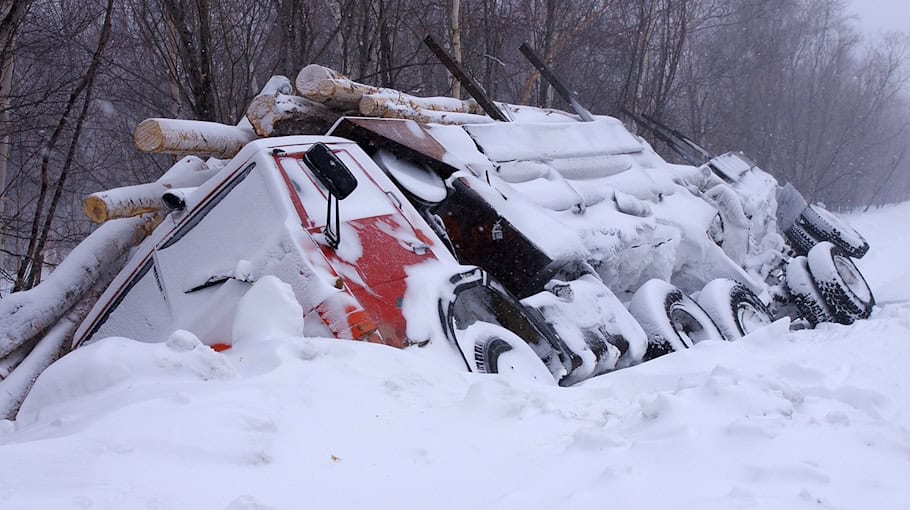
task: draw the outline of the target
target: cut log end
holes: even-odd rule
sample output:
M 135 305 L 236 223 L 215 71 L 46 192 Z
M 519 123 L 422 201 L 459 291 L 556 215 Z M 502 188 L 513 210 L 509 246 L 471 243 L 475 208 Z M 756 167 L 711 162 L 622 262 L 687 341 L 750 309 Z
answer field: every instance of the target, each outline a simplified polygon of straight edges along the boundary
M 134 132 L 134 142 L 139 149 L 145 152 L 155 153 L 163 151 L 165 147 L 165 136 L 161 128 L 161 124 L 154 119 L 147 119 L 138 125 Z
M 107 207 L 105 203 L 101 198 L 94 196 L 89 196 L 84 200 L 83 208 L 86 215 L 93 223 L 105 223 L 109 218 Z
M 160 196 L 168 189 L 164 183 L 156 181 L 152 183 L 123 187 L 91 194 L 83 201 L 83 208 L 86 215 L 90 220 L 96 223 L 102 223 L 113 219 L 130 217 L 152 212 L 158 212 L 162 207 Z

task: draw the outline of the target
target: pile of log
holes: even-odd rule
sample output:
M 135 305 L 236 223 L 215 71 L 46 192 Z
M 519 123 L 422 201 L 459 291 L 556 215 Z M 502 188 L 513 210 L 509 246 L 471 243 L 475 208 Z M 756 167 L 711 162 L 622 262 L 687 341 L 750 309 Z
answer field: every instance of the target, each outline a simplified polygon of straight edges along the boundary
M 134 136 L 137 147 L 145 152 L 181 155 L 192 155 L 225 159 L 232 157 L 246 144 L 257 137 L 284 136 L 298 134 L 325 134 L 342 115 L 415 120 L 422 123 L 459 124 L 492 122 L 476 101 L 444 97 L 419 97 L 396 90 L 358 83 L 329 68 L 317 65 L 308 65 L 301 70 L 293 84 L 284 76 L 275 76 L 251 102 L 242 121 L 236 126 L 189 120 L 154 118 L 143 121 L 137 128 Z

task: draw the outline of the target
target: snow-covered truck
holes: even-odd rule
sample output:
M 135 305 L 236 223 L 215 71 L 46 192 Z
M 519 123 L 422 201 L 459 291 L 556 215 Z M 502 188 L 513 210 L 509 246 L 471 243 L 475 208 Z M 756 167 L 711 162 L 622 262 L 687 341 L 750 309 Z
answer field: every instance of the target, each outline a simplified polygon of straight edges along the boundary
M 475 101 L 446 98 L 422 98 L 356 83 L 329 69 L 308 65 L 292 86 L 286 78 L 274 77 L 238 126 L 152 118 L 136 128 L 137 145 L 144 150 L 184 155 L 158 182 L 97 193 L 86 199 L 86 213 L 111 225 L 141 214 L 152 233 L 129 253 L 120 272 L 103 282 L 64 335 L 63 350 L 115 335 L 150 342 L 164 341 L 176 328 L 189 331 L 217 350 L 232 346 L 231 316 L 252 283 L 271 275 L 289 284 L 304 313 L 306 334 L 371 341 L 426 353 L 479 372 L 509 372 L 570 384 L 710 339 L 734 340 L 786 314 L 804 326 L 830 320 L 847 323 L 868 316 L 875 300 L 849 256 L 863 255 L 867 247 L 849 252 L 858 235 L 738 154 L 721 155 L 700 166 L 669 164 L 618 119 L 497 103 L 508 122 L 492 120 Z M 25 333 L 0 336 L 0 355 L 9 371 L 24 358 Z M 25 324 L 21 305 L 15 314 L 4 308 L 0 301 L 0 323 Z M 66 314 L 73 302 L 56 310 Z

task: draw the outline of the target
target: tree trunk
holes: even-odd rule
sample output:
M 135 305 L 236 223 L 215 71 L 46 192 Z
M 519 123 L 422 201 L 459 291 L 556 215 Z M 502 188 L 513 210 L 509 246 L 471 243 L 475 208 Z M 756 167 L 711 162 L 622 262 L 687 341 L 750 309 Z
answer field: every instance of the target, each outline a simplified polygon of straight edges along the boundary
M 196 119 L 201 120 L 212 121 L 216 119 L 213 84 L 211 73 L 210 37 L 208 0 L 196 0 L 196 16 L 199 22 L 198 39 L 194 36 L 196 32 L 191 14 L 179 0 L 162 0 L 162 6 L 169 22 L 173 25 L 177 40 L 177 53 L 187 78 L 192 101 L 191 108 Z
M 452 0 L 452 7 L 451 20 L 452 26 L 452 44 L 453 58 L 458 64 L 462 64 L 463 60 L 461 38 L 460 7 L 460 0 Z M 461 99 L 461 84 L 456 78 L 452 77 L 452 96 Z
M 0 62 L 0 131 L 0 168 L 0 272 L 6 268 L 6 253 L 5 249 L 7 224 L 5 224 L 7 195 L 7 184 L 8 162 L 11 156 L 11 149 L 9 132 L 6 128 L 9 124 L 10 118 L 12 78 L 14 69 L 14 60 L 13 53 L 10 49 L 5 55 L 5 59 Z
M 7 224 L 4 223 L 7 188 L 8 162 L 11 155 L 11 148 L 8 128 L 10 120 L 9 111 L 12 106 L 11 95 L 15 56 L 14 52 L 18 28 L 30 6 L 32 0 L 15 0 L 11 2 L 5 2 L 0 9 L 0 130 L 0 186 L 0 271 L 4 271 L 6 266 L 5 246 Z
M 20 262 L 14 289 L 16 291 L 30 288 L 36 284 L 41 275 L 41 266 L 37 263 L 43 250 L 57 204 L 61 196 L 67 173 L 71 164 L 89 105 L 91 92 L 103 52 L 110 38 L 112 26 L 113 0 L 108 0 L 104 21 L 98 43 L 86 73 L 71 93 L 60 120 L 42 153 L 41 166 L 41 185 L 32 223 L 29 241 L 25 256 Z M 55 191 L 48 212 L 44 214 L 44 207 L 50 187 L 49 178 L 50 157 L 69 120 L 69 116 L 78 99 L 85 90 L 86 95 L 82 111 L 80 113 L 64 166 L 57 181 Z M 39 230 L 44 216 L 44 225 L 39 236 Z

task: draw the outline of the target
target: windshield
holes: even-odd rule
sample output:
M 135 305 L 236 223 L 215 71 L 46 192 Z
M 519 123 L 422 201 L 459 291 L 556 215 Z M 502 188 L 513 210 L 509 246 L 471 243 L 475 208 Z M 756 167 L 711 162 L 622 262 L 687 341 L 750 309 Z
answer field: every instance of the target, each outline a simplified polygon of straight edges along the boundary
M 390 200 L 380 188 L 369 178 L 361 165 L 346 150 L 338 150 L 334 152 L 348 168 L 359 184 L 350 195 L 340 202 L 340 219 L 342 223 L 364 218 L 394 214 L 395 210 Z M 324 227 L 326 223 L 326 213 L 328 192 L 304 162 L 299 154 L 279 158 L 280 163 L 299 198 L 308 217 L 309 223 L 308 227 Z

